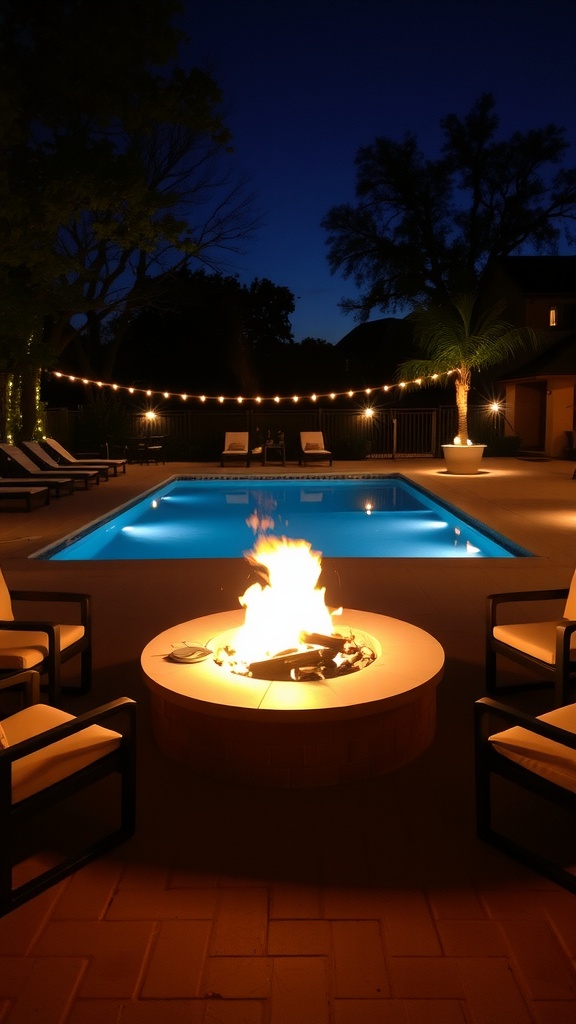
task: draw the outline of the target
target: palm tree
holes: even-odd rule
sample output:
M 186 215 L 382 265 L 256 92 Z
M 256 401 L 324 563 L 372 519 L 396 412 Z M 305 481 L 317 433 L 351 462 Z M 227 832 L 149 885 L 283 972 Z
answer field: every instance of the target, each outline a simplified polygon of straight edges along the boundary
M 415 339 L 423 357 L 408 360 L 400 365 L 398 371 L 403 380 L 424 385 L 446 384 L 454 380 L 458 418 L 458 436 L 462 445 L 468 444 L 468 397 L 473 371 L 482 371 L 507 361 L 529 347 L 537 348 L 538 338 L 531 329 L 515 327 L 501 318 L 503 303 L 487 308 L 482 306 L 476 294 L 465 294 L 452 297 L 448 303 L 419 307 L 407 318 L 415 324 Z

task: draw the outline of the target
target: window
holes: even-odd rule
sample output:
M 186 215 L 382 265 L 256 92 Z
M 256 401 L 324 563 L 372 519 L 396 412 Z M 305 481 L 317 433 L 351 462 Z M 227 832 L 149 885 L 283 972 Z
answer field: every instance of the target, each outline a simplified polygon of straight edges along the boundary
M 558 310 L 556 306 L 551 306 L 549 310 L 549 327 L 556 327 L 558 323 Z

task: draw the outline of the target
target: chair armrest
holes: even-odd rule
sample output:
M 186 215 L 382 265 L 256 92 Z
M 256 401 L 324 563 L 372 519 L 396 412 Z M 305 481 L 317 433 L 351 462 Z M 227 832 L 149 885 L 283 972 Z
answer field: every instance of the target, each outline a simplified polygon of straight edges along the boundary
M 566 730 L 514 708 L 500 703 L 490 698 L 485 697 L 476 701 L 474 707 L 475 720 L 478 728 L 485 726 L 491 715 L 498 717 L 504 721 L 507 726 L 519 726 L 534 734 L 539 735 L 559 743 L 571 749 L 576 750 L 576 733 Z M 489 732 L 496 731 L 490 728 Z
M 40 677 L 37 671 L 33 669 L 25 669 L 23 670 L 17 670 L 0 679 L 0 690 L 9 689 L 13 687 L 24 688 L 26 696 L 26 706 L 30 706 L 39 702 L 40 690 Z
M 556 626 L 556 665 L 567 665 L 570 663 L 572 635 L 576 632 L 576 621 L 572 620 L 568 620 Z
M 11 632 L 26 631 L 44 632 L 48 635 L 50 643 L 59 645 L 60 637 L 60 625 L 51 621 L 39 620 L 0 620 L 0 629 L 10 630 Z
M 42 603 L 72 603 L 80 606 L 82 624 L 86 624 L 89 618 L 91 602 L 91 598 L 88 594 L 73 592 L 43 591 L 23 590 L 10 590 L 10 596 L 13 601 L 34 601 Z
M 34 736 L 8 747 L 0 752 L 0 759 L 17 760 L 75 733 L 79 732 L 93 724 L 101 724 L 111 718 L 124 714 L 128 716 L 128 729 L 121 735 L 128 737 L 135 733 L 137 703 L 130 698 L 122 697 L 83 714 Z
M 559 588 L 555 589 L 511 592 L 492 594 L 487 596 L 486 601 L 486 611 L 488 623 L 492 626 L 496 624 L 497 618 L 497 610 L 501 605 L 513 603 L 523 603 L 552 600 L 566 600 L 569 592 L 569 588 Z

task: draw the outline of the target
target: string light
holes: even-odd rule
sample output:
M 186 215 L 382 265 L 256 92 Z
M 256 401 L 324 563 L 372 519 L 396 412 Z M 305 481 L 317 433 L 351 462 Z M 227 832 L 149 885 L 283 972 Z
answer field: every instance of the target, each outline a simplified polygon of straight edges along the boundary
M 424 378 L 420 377 L 413 380 L 360 389 L 321 393 L 313 392 L 308 395 L 290 395 L 258 396 L 237 395 L 233 396 L 179 393 L 156 389 L 134 387 L 77 377 L 60 371 L 49 371 L 53 377 L 73 383 L 81 382 L 85 385 L 93 385 L 100 388 L 109 388 L 116 392 L 125 392 L 131 395 L 139 394 L 166 399 L 196 400 L 201 403 L 214 402 L 221 404 L 231 401 L 240 404 L 249 401 L 259 404 L 269 401 L 279 404 L 284 401 L 299 402 L 307 398 L 314 403 L 323 398 L 334 400 L 339 397 L 345 397 L 352 399 L 358 396 L 373 395 L 376 390 L 387 394 L 396 389 L 402 390 L 411 387 L 425 386 L 428 381 L 437 382 L 443 376 L 448 378 L 458 370 L 449 370 L 441 374 L 436 373 Z

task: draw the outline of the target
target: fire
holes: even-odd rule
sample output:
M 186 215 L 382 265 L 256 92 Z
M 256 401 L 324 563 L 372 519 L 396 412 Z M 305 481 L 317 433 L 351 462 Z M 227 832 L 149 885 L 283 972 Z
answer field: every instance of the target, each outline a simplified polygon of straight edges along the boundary
M 247 664 L 269 658 L 281 652 L 301 649 L 301 633 L 316 633 L 329 635 L 333 632 L 332 616 L 325 603 L 325 589 L 317 586 L 321 570 L 321 553 L 312 551 L 311 546 L 307 541 L 271 536 L 261 536 L 246 557 L 251 564 L 262 568 L 263 583 L 253 583 L 239 599 L 245 610 L 245 623 L 237 632 L 235 647 L 238 660 Z

